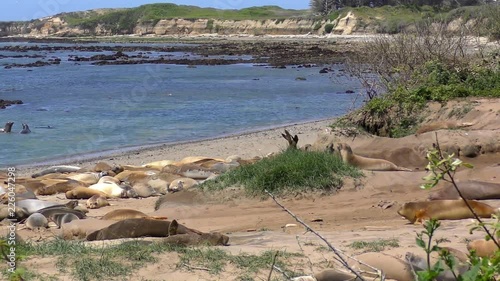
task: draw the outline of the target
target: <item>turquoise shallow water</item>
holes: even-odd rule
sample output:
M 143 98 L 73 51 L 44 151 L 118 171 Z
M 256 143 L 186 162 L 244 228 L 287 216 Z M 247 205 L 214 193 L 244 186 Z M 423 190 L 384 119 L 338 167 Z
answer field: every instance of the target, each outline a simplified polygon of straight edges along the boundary
M 79 154 L 117 149 L 148 144 L 177 142 L 209 138 L 227 134 L 303 121 L 320 119 L 342 115 L 352 106 L 355 95 L 345 93 L 346 89 L 356 91 L 361 88 L 358 82 L 348 79 L 339 71 L 327 74 L 319 74 L 320 68 L 299 68 L 275 69 L 247 64 L 220 66 L 198 66 L 192 69 L 182 65 L 141 65 L 93 66 L 88 63 L 75 64 L 67 61 L 68 54 L 83 54 L 68 52 L 54 52 L 46 55 L 62 58 L 61 65 L 36 68 L 0 68 L 0 99 L 21 99 L 25 103 L 0 110 L 0 123 L 15 121 L 12 134 L 0 134 L 0 167 L 32 163 Z M 14 62 L 21 63 L 32 62 L 41 59 L 5 58 L 0 60 L 0 65 Z M 29 123 L 32 133 L 25 135 L 19 134 L 21 123 Z M 307 81 L 298 81 L 296 77 L 305 77 Z M 35 128 L 48 125 L 54 129 Z M 339 65 L 335 69 L 340 70 L 343 66 Z M 0 51 L 4 55 L 13 54 Z

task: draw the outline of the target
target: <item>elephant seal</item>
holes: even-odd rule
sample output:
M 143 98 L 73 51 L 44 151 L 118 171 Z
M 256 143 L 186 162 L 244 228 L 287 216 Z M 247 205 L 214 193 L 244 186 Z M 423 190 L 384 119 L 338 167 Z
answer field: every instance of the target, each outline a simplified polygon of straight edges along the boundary
M 167 237 L 171 231 L 174 236 L 179 230 L 177 222 L 174 220 L 173 222 L 157 220 L 145 218 L 131 218 L 129 219 L 121 220 L 103 229 L 94 232 L 88 235 L 86 240 L 90 241 L 101 240 L 108 240 L 125 238 L 154 237 Z M 173 228 L 170 224 L 174 224 Z
M 382 271 L 387 279 L 394 279 L 400 281 L 414 281 L 414 277 L 409 264 L 406 262 L 400 259 L 384 253 L 374 253 L 366 253 L 356 256 L 357 259 L 369 265 Z M 357 262 L 349 262 L 350 266 L 355 270 L 370 273 L 376 273 L 370 268 L 364 265 Z
M 22 123 L 23 129 L 18 133 L 23 134 L 27 134 L 31 133 L 31 129 L 30 131 L 28 124 L 23 123 L 23 125 Z
M 483 181 L 468 180 L 468 181 L 461 182 L 457 183 L 459 189 L 465 199 L 474 200 L 500 199 L 500 183 L 483 182 Z M 450 184 L 444 188 L 440 190 L 429 195 L 429 200 L 446 200 L 461 199 L 455 187 Z
M 438 200 L 430 201 L 410 202 L 403 204 L 401 208 L 397 212 L 412 223 L 421 222 L 426 219 L 449 220 L 457 220 L 470 218 L 474 218 L 473 214 L 468 208 L 464 201 L 460 199 L 461 200 Z M 480 218 L 491 218 L 491 216 L 500 210 L 483 203 L 471 200 L 466 200 Z
M 107 172 L 98 172 L 100 173 L 94 172 L 84 172 L 86 173 L 81 173 L 68 176 L 67 179 L 71 179 L 85 184 L 87 186 L 98 183 L 98 182 L 102 177 L 107 176 Z
M 0 129 L 0 132 L 6 133 L 10 133 L 13 125 L 14 123 L 15 122 L 10 122 L 10 121 L 6 123 L 4 127 L 5 128 Z
M 170 160 L 162 160 L 158 161 L 152 162 L 142 165 L 142 167 L 143 167 L 151 169 L 155 169 L 156 170 L 161 171 L 165 166 L 170 165 L 174 163 L 174 161 Z
M 35 199 L 26 199 L 15 203 L 17 207 L 23 208 L 29 213 L 27 214 L 32 214 L 44 208 L 49 207 L 55 206 L 64 207 L 64 205 L 60 203 L 46 201 Z
M 53 215 L 58 214 L 73 214 L 77 216 L 78 218 L 82 219 L 86 218 L 86 216 L 84 212 L 79 210 L 72 209 L 65 207 L 50 207 L 38 211 L 37 213 L 39 213 L 43 215 L 47 218 L 49 218 Z
M 87 200 L 86 205 L 88 209 L 97 209 L 105 206 L 109 206 L 110 204 L 106 198 L 102 196 L 98 195 L 95 195 L 93 196 Z
M 158 192 L 152 187 L 149 185 L 145 183 L 139 183 L 133 186 L 133 188 L 139 197 L 146 198 L 152 196 L 161 196 L 162 194 Z
M 340 281 L 355 280 L 356 276 L 351 273 L 340 271 L 336 269 L 326 269 L 319 273 L 314 275 L 315 280 L 320 281 Z
M 473 123 L 467 122 L 447 121 L 437 121 L 435 122 L 434 122 L 422 125 L 416 132 L 417 135 L 422 134 L 428 132 L 444 129 L 453 129 L 467 127 L 472 126 L 475 124 Z
M 478 257 L 493 257 L 497 251 L 500 251 L 500 250 L 496 245 L 493 240 L 489 240 L 487 241 L 484 239 L 478 239 L 480 240 L 475 240 L 468 243 L 466 248 L 470 251 L 475 251 L 475 252 Z M 497 242 L 500 243 L 500 238 L 497 238 Z
M 79 220 L 80 218 L 76 215 L 72 213 L 54 213 L 56 214 L 52 214 L 49 218 L 52 222 L 53 221 L 60 229 L 63 224 L 68 223 L 74 220 Z
M 46 180 L 42 180 L 38 183 L 42 186 L 40 186 L 35 190 L 35 194 L 38 195 L 52 195 L 60 193 L 64 193 L 75 188 L 85 186 L 80 182 L 75 180 L 69 179 L 57 179 L 53 180 L 47 179 Z
M 196 180 L 189 178 L 180 178 L 171 182 L 168 188 L 168 191 L 173 192 L 184 190 L 188 190 L 195 186 L 198 186 L 198 182 Z
M 121 181 L 115 178 L 116 177 L 108 176 L 104 176 L 100 178 L 97 183 L 110 182 L 112 182 L 118 185 L 120 185 Z
M 117 221 L 129 219 L 140 218 L 149 218 L 151 217 L 147 215 L 144 213 L 136 210 L 130 209 L 119 209 L 108 212 L 100 219 L 105 220 L 113 220 Z
M 455 276 L 461 275 L 469 270 L 470 266 L 466 263 L 457 263 L 455 267 L 455 273 L 451 272 L 448 267 L 435 278 L 436 281 L 456 281 Z M 427 259 L 416 255 L 408 251 L 405 256 L 406 261 L 410 264 L 415 272 L 428 270 Z M 432 262 L 431 266 L 434 264 Z
M 101 191 L 92 189 L 85 187 L 78 187 L 74 189 L 66 192 L 65 195 L 67 199 L 88 199 L 95 195 L 106 197 L 108 197 L 109 196 L 105 193 Z
M 122 187 L 115 183 L 110 181 L 103 181 L 103 182 L 92 185 L 87 188 L 105 193 L 108 197 L 117 198 L 122 198 L 126 196 L 126 191 Z
M 117 222 L 115 221 L 107 221 L 91 218 L 80 220 L 74 220 L 68 223 L 63 224 L 61 227 L 61 237 L 66 240 L 81 240 L 86 238 L 91 233 L 96 231 L 107 227 Z
M 11 208 L 6 205 L 0 205 L 0 221 L 1 221 L 7 218 L 10 219 L 15 219 L 19 222 L 28 217 L 29 217 L 30 213 L 24 208 L 19 207 L 16 203 L 16 206 L 13 214 L 14 216 L 15 217 L 10 216 L 12 215 Z
M 121 196 L 121 198 L 138 198 L 139 196 L 135 189 L 127 182 L 123 182 L 119 185 L 124 191 Z
M 42 176 L 53 173 L 68 173 L 75 172 L 81 169 L 80 167 L 72 166 L 62 165 L 60 166 L 53 166 L 39 172 L 31 175 L 32 178 L 36 178 Z
M 354 166 L 360 169 L 375 171 L 413 171 L 410 169 L 400 167 L 389 161 L 383 159 L 379 159 L 363 157 L 358 155 L 354 154 L 350 146 L 344 143 L 339 143 L 337 147 L 338 150 L 344 163 Z
M 48 226 L 48 222 L 47 218 L 43 215 L 38 213 L 33 213 L 26 219 L 25 223 L 26 227 L 32 230 L 43 228 L 47 228 Z
M 48 129 L 54 129 L 54 127 L 49 125 L 45 125 L 43 126 L 35 126 L 35 128 Z

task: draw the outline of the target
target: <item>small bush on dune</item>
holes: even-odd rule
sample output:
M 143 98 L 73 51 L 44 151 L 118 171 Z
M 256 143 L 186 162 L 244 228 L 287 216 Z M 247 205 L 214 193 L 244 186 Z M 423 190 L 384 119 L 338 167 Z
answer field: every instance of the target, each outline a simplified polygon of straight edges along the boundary
M 340 158 L 332 154 L 320 152 L 309 152 L 290 149 L 276 156 L 264 159 L 254 164 L 241 167 L 222 175 L 217 179 L 204 183 L 201 187 L 210 190 L 219 190 L 234 186 L 243 186 L 250 195 L 258 195 L 263 194 L 266 189 L 271 192 L 279 194 L 288 191 L 310 191 L 314 190 L 323 191 L 334 191 L 343 186 L 343 177 L 359 177 L 363 174 L 354 167 L 344 164 Z

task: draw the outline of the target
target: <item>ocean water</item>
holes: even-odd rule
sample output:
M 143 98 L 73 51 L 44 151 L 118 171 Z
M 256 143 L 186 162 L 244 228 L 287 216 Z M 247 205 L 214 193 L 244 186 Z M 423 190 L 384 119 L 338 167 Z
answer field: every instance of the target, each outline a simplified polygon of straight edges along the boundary
M 354 106 L 355 94 L 345 94 L 346 90 L 360 91 L 361 87 L 358 82 L 343 75 L 341 64 L 333 66 L 334 72 L 327 74 L 319 74 L 320 68 L 297 68 L 289 65 L 285 70 L 250 64 L 240 64 L 221 66 L 200 66 L 189 68 L 183 65 L 128 65 L 94 66 L 87 62 L 76 64 L 67 60 L 69 55 L 89 56 L 97 53 L 83 53 L 71 51 L 41 52 L 48 57 L 62 58 L 61 64 L 35 68 L 3 68 L 6 63 L 27 63 L 46 59 L 18 58 L 0 58 L 0 99 L 21 99 L 25 104 L 12 106 L 0 111 L 0 126 L 9 121 L 15 122 L 12 134 L 0 134 L 0 167 L 25 164 L 33 164 L 49 160 L 96 152 L 114 150 L 152 144 L 181 142 L 208 138 L 264 128 L 343 115 Z M 19 134 L 23 123 L 28 123 L 32 134 Z M 0 51 L 0 55 L 36 54 L 40 52 L 12 53 Z M 175 57 L 195 57 L 191 54 L 179 52 L 171 55 Z M 52 129 L 36 128 L 51 125 Z M 304 76 L 305 81 L 295 79 Z M 153 53 L 149 56 L 160 55 Z

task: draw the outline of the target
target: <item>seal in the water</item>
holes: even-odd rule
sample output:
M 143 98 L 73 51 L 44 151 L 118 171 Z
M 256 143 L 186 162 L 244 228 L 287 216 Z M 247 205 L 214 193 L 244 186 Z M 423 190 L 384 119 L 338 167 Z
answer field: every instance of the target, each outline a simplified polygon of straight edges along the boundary
M 53 166 L 32 175 L 31 177 L 34 178 L 42 176 L 53 173 L 68 173 L 75 172 L 81 169 L 80 167 L 72 166 L 63 165 L 59 166 Z
M 400 167 L 389 161 L 383 159 L 379 159 L 363 157 L 358 155 L 354 154 L 350 146 L 344 143 L 339 143 L 337 148 L 341 156 L 344 163 L 354 166 L 360 169 L 376 171 L 413 171 L 410 169 Z
M 0 129 L 0 132 L 6 133 L 10 133 L 13 125 L 14 123 L 15 122 L 10 122 L 10 121 L 6 123 L 4 127 L 5 128 Z
M 35 128 L 48 129 L 52 129 L 55 127 L 48 125 L 44 126 L 35 126 Z
M 50 220 L 53 221 L 60 229 L 63 224 L 68 223 L 74 220 L 79 220 L 80 218 L 76 215 L 72 213 L 55 213 L 50 216 Z
M 425 220 L 433 218 L 439 220 L 457 220 L 470 218 L 474 218 L 474 216 L 467 206 L 464 201 L 460 199 L 461 200 L 438 200 L 430 201 L 410 202 L 406 203 L 398 210 L 398 214 L 404 217 L 412 223 L 421 222 Z M 480 218 L 491 218 L 491 216 L 500 210 L 492 207 L 490 205 L 472 200 L 466 200 Z
M 87 200 L 86 204 L 87 208 L 92 209 L 97 209 L 105 206 L 109 206 L 110 204 L 106 198 L 102 196 L 98 195 L 95 195 L 93 196 Z
M 46 228 L 48 227 L 48 222 L 47 218 L 43 215 L 38 213 L 34 213 L 27 218 L 25 222 L 26 227 L 33 230 L 35 229 Z
M 30 131 L 28 124 L 23 123 L 23 125 L 22 123 L 23 128 L 20 132 L 20 134 L 27 134 L 31 133 L 31 129 Z
M 481 181 L 469 180 L 468 181 L 458 182 L 457 186 L 465 199 L 474 200 L 500 199 L 500 183 L 485 182 Z M 432 200 L 448 200 L 459 199 L 461 198 L 458 193 L 454 186 L 450 185 L 434 193 L 430 194 L 429 199 Z

